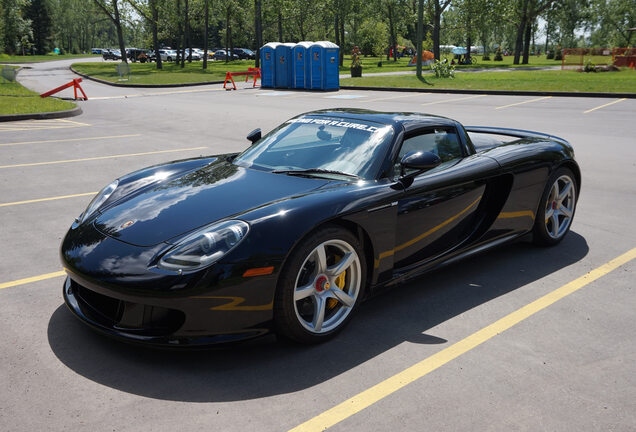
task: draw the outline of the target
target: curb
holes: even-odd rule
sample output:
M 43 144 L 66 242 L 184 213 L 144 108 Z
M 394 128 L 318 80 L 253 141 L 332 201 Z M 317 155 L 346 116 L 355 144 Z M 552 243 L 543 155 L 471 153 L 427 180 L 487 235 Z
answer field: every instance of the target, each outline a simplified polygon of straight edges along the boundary
M 32 113 L 18 114 L 4 115 L 0 115 L 0 122 L 4 122 L 24 120 L 35 120 L 54 119 L 72 117 L 82 114 L 82 110 L 78 105 L 76 108 L 68 110 L 62 111 L 50 112 Z
M 133 85 L 127 84 L 115 83 L 97 78 L 95 78 L 77 71 L 69 65 L 69 69 L 74 73 L 86 79 L 110 86 L 128 88 L 163 88 L 186 87 L 198 86 L 216 84 L 223 84 L 225 80 L 217 81 L 198 82 L 192 83 L 168 84 L 139 84 Z
M 340 86 L 340 89 L 351 90 L 374 91 L 412 92 L 425 93 L 469 94 L 504 95 L 529 96 L 544 96 L 567 97 L 580 97 L 603 98 L 627 98 L 636 99 L 636 93 L 614 93 L 592 92 L 570 92 L 548 91 L 524 91 L 502 90 L 472 90 L 468 89 L 464 90 L 456 89 L 438 89 L 391 87 L 345 86 Z
M 0 115 L 0 122 L 5 122 L 25 120 L 36 120 L 53 119 L 73 117 L 82 114 L 82 110 L 78 105 L 74 108 L 69 110 L 50 112 L 30 113 L 18 114 Z M 17 69 L 16 74 L 22 69 L 25 67 L 21 67 Z

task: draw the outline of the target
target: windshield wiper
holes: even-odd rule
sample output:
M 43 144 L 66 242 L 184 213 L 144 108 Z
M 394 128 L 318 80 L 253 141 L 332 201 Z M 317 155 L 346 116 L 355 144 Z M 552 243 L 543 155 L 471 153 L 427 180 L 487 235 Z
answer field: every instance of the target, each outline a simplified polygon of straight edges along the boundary
M 332 174 L 344 176 L 359 179 L 362 177 L 356 175 L 335 170 L 322 169 L 318 168 L 311 168 L 309 169 L 300 169 L 278 170 L 273 170 L 272 173 L 280 173 L 290 175 L 296 175 L 303 176 L 301 175 L 324 174 Z

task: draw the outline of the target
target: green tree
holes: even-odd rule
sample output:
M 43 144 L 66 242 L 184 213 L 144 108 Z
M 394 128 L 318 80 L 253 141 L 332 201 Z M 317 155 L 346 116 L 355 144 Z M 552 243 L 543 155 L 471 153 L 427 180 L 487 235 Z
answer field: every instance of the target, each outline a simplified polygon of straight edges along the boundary
M 50 7 L 47 0 L 31 0 L 31 3 L 28 5 L 26 15 L 31 22 L 31 26 L 33 34 L 33 42 L 36 54 L 45 54 L 49 52 L 52 40 L 52 23 L 50 13 Z
M 106 4 L 106 0 L 94 0 L 95 4 L 102 10 L 113 23 L 116 29 L 118 42 L 121 52 L 122 62 L 127 63 L 126 49 L 124 40 L 120 10 L 120 6 L 118 0 L 110 0 L 110 5 Z
M 127 0 L 130 5 L 149 23 L 152 30 L 152 39 L 153 49 L 155 53 L 156 65 L 156 69 L 162 69 L 162 62 L 161 55 L 159 54 L 158 27 L 159 15 L 158 0 L 148 0 L 147 4 L 143 4 L 140 2 L 133 0 Z
M 590 23 L 589 25 L 592 29 L 591 40 L 594 45 L 606 47 L 627 47 L 634 46 L 634 31 L 627 31 L 636 27 L 636 0 L 592 0 L 591 5 Z
M 1 3 L 3 14 L 3 39 L 4 50 L 10 54 L 15 54 L 21 51 L 24 55 L 24 47 L 32 37 L 31 22 L 25 15 L 27 5 L 26 0 L 2 0 Z
M 387 26 L 384 22 L 368 19 L 363 21 L 358 32 L 358 37 L 360 41 L 359 46 L 364 55 L 371 55 L 375 56 L 384 54 L 386 43 L 388 39 L 388 31 Z

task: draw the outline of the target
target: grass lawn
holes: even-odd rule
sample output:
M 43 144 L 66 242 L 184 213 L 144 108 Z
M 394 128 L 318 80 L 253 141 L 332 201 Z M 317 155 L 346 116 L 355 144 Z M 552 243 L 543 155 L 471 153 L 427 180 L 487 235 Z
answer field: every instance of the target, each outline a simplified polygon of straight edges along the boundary
M 183 69 L 175 63 L 163 62 L 163 70 L 156 70 L 156 63 L 130 63 L 130 77 L 128 81 L 120 81 L 116 68 L 119 62 L 76 63 L 72 65 L 75 70 L 82 73 L 99 79 L 133 85 L 138 84 L 176 84 L 224 80 L 227 71 L 247 71 L 248 67 L 254 67 L 254 61 L 246 60 L 240 60 L 227 63 L 223 61 L 208 61 L 208 69 L 202 70 L 202 61 L 186 63 Z
M 74 103 L 50 97 L 46 98 L 40 98 L 39 94 L 25 88 L 16 82 L 9 83 L 1 78 L 0 88 L 0 115 L 17 114 L 34 113 L 60 111 L 71 109 L 76 106 Z
M 528 67 L 561 66 L 561 61 L 546 59 L 546 55 L 536 56 L 530 56 L 528 65 L 513 65 L 513 56 L 504 56 L 502 61 L 483 61 L 481 55 L 473 55 L 477 62 L 471 65 L 457 65 L 455 69 L 459 70 L 469 68 L 505 68 Z M 385 57 L 366 57 L 362 56 L 363 74 L 368 73 L 402 71 L 415 71 L 415 66 L 408 66 L 411 57 L 403 57 L 394 62 L 392 58 L 388 62 Z M 350 56 L 344 56 L 343 65 L 340 69 L 341 73 L 345 73 L 349 72 L 351 63 Z M 447 55 L 442 55 L 442 58 L 447 58 L 449 62 L 452 60 L 453 56 L 449 54 Z M 382 60 L 382 67 L 377 65 Z M 491 60 L 495 55 L 491 54 Z M 425 65 L 423 69 L 429 69 Z
M 10 56 L 6 54 L 0 54 L 0 63 L 31 63 L 49 61 L 69 59 L 77 58 L 96 57 L 102 57 L 98 55 L 86 54 L 71 54 L 59 55 L 55 54 L 39 55 L 30 55 L 24 56 L 18 55 Z
M 619 72 L 607 72 L 585 73 L 568 70 L 560 71 L 518 71 L 457 73 L 454 78 L 436 78 L 430 74 L 422 75 L 429 84 L 419 80 L 414 75 L 386 76 L 364 76 L 360 78 L 349 78 L 340 80 L 340 86 L 402 87 L 413 88 L 444 89 L 501 90 L 558 91 L 583 92 L 619 92 L 636 93 L 636 70 L 623 69 Z

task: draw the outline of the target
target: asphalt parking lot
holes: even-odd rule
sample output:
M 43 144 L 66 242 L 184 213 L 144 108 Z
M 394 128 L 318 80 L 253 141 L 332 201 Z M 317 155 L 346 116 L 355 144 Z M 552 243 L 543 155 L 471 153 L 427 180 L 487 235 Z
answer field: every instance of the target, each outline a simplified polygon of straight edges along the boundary
M 463 95 L 353 91 L 322 93 L 252 89 L 225 91 L 219 85 L 178 89 L 122 89 L 84 82 L 89 100 L 80 104 L 85 114 L 70 119 L 0 123 L 0 329 L 0 429 L 5 431 L 162 430 L 281 431 L 292 430 L 375 431 L 398 430 L 551 430 L 636 431 L 636 350 L 634 276 L 636 268 L 636 151 L 634 129 L 636 99 Z M 355 107 L 391 111 L 420 111 L 451 117 L 465 124 L 529 129 L 561 136 L 573 143 L 583 174 L 582 191 L 571 233 L 559 246 L 543 250 L 524 241 L 454 264 L 367 301 L 344 333 L 325 345 L 307 347 L 284 345 L 269 337 L 235 346 L 192 352 L 157 351 L 118 343 L 93 333 L 67 311 L 61 296 L 63 275 L 57 252 L 62 236 L 98 190 L 120 175 L 152 164 L 200 155 L 238 151 L 247 147 L 246 135 L 257 126 L 267 131 L 299 112 L 332 107 Z M 62 61 L 21 72 L 21 82 L 36 90 L 47 90 L 73 77 Z M 553 303 L 532 303 L 553 292 L 563 296 Z

